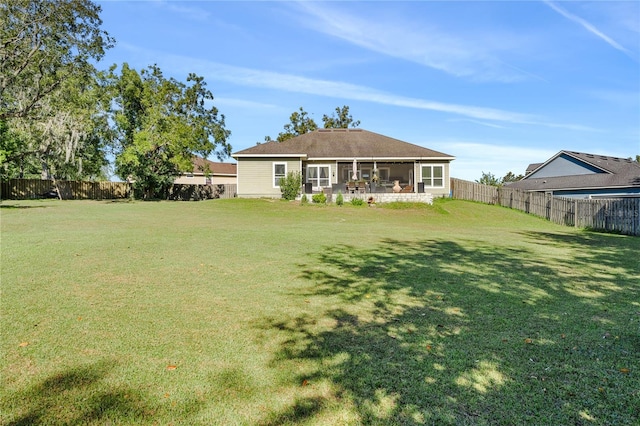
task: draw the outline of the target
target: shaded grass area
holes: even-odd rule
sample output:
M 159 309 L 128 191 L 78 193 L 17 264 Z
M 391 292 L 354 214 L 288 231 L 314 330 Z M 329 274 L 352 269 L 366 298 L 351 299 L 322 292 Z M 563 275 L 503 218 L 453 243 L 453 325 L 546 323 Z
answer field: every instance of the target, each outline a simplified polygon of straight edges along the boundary
M 0 423 L 10 425 L 43 424 L 406 424 L 637 424 L 640 420 L 640 270 L 637 238 L 592 233 L 561 227 L 507 209 L 457 201 L 440 201 L 430 209 L 315 208 L 262 200 L 221 200 L 196 203 L 158 203 L 20 202 L 2 210 L 2 379 Z

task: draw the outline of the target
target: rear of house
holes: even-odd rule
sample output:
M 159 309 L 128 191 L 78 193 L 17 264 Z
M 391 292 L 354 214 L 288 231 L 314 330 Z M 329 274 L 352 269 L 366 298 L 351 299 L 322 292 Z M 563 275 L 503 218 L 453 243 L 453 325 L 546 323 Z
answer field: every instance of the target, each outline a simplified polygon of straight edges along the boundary
M 232 154 L 237 161 L 238 197 L 264 197 L 279 198 L 281 194 L 279 180 L 291 172 L 301 173 L 306 192 L 330 191 L 347 193 L 353 189 L 365 193 L 377 194 L 398 192 L 409 193 L 429 193 L 435 196 L 448 196 L 450 192 L 450 163 L 454 160 L 453 156 L 361 129 L 321 129 L 281 142 L 272 141 Z

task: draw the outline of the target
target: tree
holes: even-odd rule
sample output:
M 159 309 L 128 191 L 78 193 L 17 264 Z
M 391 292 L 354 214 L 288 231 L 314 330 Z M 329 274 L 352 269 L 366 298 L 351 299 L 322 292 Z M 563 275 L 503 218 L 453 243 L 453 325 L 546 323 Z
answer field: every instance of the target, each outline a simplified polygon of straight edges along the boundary
M 99 16 L 101 8 L 88 0 L 13 0 L 0 3 L 0 120 L 16 117 L 40 117 L 42 108 L 47 108 L 45 101 L 63 86 L 64 82 L 70 79 L 82 79 L 93 74 L 94 70 L 92 63 L 101 59 L 105 50 L 113 46 L 113 39 L 104 31 L 99 28 L 102 22 Z
M 4 151 L 3 170 L 8 177 L 24 176 L 25 165 L 36 164 L 40 166 L 42 178 L 83 179 L 93 179 L 103 177 L 103 170 L 107 163 L 105 152 L 109 125 L 106 114 L 110 101 L 108 95 L 93 76 L 89 78 L 71 78 L 61 83 L 60 89 L 41 101 L 37 116 L 33 114 L 27 117 L 16 117 L 9 119 L 6 123 L 9 128 L 8 137 L 1 140 L 0 151 Z M 10 143 L 11 139 L 20 141 L 17 146 Z
M 482 175 L 480 179 L 475 181 L 478 183 L 486 185 L 495 186 L 501 186 L 501 184 L 500 179 L 496 178 L 492 173 L 488 172 L 487 173 L 483 172 L 482 171 Z
M 337 107 L 335 109 L 335 113 L 330 117 L 326 115 L 323 115 L 324 128 L 347 128 L 352 127 L 354 128 L 360 126 L 360 120 L 354 121 L 352 117 L 349 113 L 349 107 L 345 105 L 341 108 Z
M 298 111 L 293 112 L 290 117 L 290 122 L 284 125 L 284 132 L 280 132 L 276 140 L 282 142 L 297 136 L 310 132 L 315 131 L 318 127 L 314 120 L 308 116 L 308 114 L 301 106 Z M 270 141 L 271 137 L 266 137 L 264 141 Z
M 309 117 L 307 112 L 300 106 L 299 110 L 291 114 L 289 123 L 285 124 L 284 131 L 279 133 L 276 139 L 279 143 L 300 135 L 317 130 L 318 126 L 313 119 Z M 359 126 L 360 121 L 354 121 L 352 117 L 349 113 L 349 107 L 345 106 L 341 108 L 336 107 L 335 112 L 331 117 L 323 115 L 324 128 L 342 128 L 355 127 Z M 265 136 L 264 141 L 270 142 L 274 140 L 269 136 Z
M 218 108 L 205 106 L 213 97 L 203 78 L 193 74 L 188 75 L 186 84 L 172 78 L 166 79 L 158 66 L 150 66 L 139 73 L 124 63 L 119 76 L 112 67 L 110 77 L 114 93 L 113 121 L 116 127 L 115 149 L 116 155 L 116 173 L 122 178 L 132 180 L 137 194 L 145 198 L 161 197 L 179 174 L 192 169 L 192 159 L 195 154 L 205 158 L 213 153 L 221 160 L 230 155 L 231 147 L 227 141 L 231 131 L 225 129 L 225 116 L 218 114 Z
M 519 181 L 520 180 L 525 176 L 521 175 L 516 175 L 510 171 L 500 180 L 500 184 L 502 184 Z
M 94 62 L 100 60 L 113 41 L 100 27 L 102 23 L 99 17 L 100 7 L 88 0 L 14 0 L 0 3 L 0 119 L 7 130 L 0 141 L 2 173 L 4 177 L 22 176 L 34 173 L 34 167 L 40 167 L 43 176 L 59 177 L 78 178 L 97 175 L 106 162 L 101 139 L 97 138 L 101 110 L 106 103 L 99 101 Z M 108 126 L 103 119 L 102 128 Z

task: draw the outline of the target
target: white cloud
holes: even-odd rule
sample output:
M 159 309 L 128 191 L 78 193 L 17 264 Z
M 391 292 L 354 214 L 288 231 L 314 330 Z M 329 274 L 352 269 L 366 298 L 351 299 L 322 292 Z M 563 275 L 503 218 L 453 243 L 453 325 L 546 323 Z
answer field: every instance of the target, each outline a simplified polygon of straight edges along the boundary
M 163 57 L 163 68 L 167 68 L 175 74 L 187 74 L 191 72 L 204 76 L 207 81 L 223 81 L 237 85 L 342 99 L 363 101 L 392 106 L 432 111 L 479 120 L 567 129 L 581 131 L 597 131 L 596 129 L 586 126 L 567 123 L 555 123 L 536 115 L 480 106 L 458 104 L 401 96 L 368 87 L 345 82 L 315 79 L 295 75 L 228 65 L 206 60 L 170 54 L 139 50 L 127 45 L 130 50 L 136 50 L 136 58 L 144 63 L 153 62 L 152 58 Z
M 389 56 L 406 60 L 460 77 L 469 77 L 477 80 L 511 82 L 540 77 L 506 63 L 497 56 L 499 52 L 520 49 L 515 43 L 516 34 L 499 34 L 497 29 L 491 34 L 482 32 L 464 35 L 440 28 L 437 24 L 412 23 L 406 20 L 398 20 L 394 22 L 387 16 L 368 20 L 361 16 L 356 16 L 339 9 L 335 3 L 331 3 L 329 8 L 323 8 L 322 3 L 312 2 L 298 2 L 299 15 L 297 19 L 308 27 L 366 49 Z
M 593 24 L 582 18 L 569 12 L 548 0 L 543 0 L 551 9 L 568 19 L 579 24 L 588 31 L 604 41 L 612 47 L 624 53 L 628 56 L 633 59 L 633 55 L 630 51 L 597 28 Z

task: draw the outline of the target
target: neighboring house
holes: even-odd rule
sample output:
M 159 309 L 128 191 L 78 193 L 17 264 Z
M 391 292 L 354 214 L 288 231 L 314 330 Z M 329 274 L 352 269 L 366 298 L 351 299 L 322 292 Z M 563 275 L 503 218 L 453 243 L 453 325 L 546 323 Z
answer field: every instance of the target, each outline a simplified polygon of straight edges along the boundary
M 237 168 L 236 164 L 218 162 L 214 162 L 196 156 L 193 160 L 193 171 L 184 173 L 176 179 L 174 183 L 179 184 L 197 184 L 201 185 L 208 184 L 237 184 Z
M 302 174 L 305 192 L 316 192 L 330 188 L 333 193 L 349 191 L 349 182 L 355 183 L 367 193 L 393 192 L 394 184 L 397 180 L 403 192 L 426 192 L 437 196 L 450 195 L 450 161 L 455 160 L 453 156 L 361 129 L 320 129 L 282 142 L 268 142 L 231 154 L 237 160 L 238 174 L 237 197 L 281 197 L 279 180 L 291 172 L 298 172 Z
M 516 188 L 528 191 L 543 192 L 558 196 L 577 198 L 609 198 L 640 197 L 640 164 L 633 160 L 607 156 L 569 151 L 561 151 L 543 163 L 533 164 L 528 167 L 526 176 L 520 181 L 509 184 L 509 188 Z

